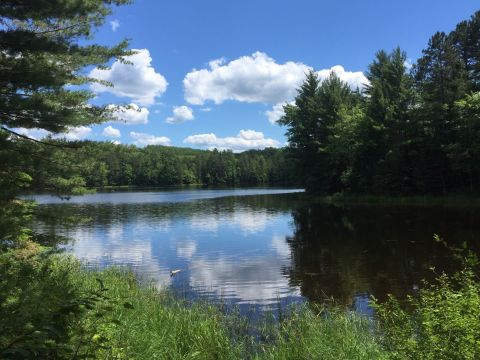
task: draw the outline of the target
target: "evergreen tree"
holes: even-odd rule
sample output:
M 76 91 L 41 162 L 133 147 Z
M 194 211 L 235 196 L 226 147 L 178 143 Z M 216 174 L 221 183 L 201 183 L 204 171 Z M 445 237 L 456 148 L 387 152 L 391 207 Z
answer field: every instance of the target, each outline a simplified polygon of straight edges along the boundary
M 367 77 L 369 81 L 365 88 L 366 100 L 366 115 L 370 118 L 370 122 L 364 122 L 365 126 L 371 125 L 371 129 L 367 132 L 374 141 L 374 146 L 364 147 L 369 153 L 370 171 L 375 172 L 369 176 L 372 181 L 371 185 L 375 191 L 388 192 L 408 192 L 412 175 L 412 162 L 408 155 L 412 144 L 408 140 L 412 134 L 414 122 L 410 113 L 414 103 L 414 95 L 412 87 L 412 80 L 406 70 L 406 65 L 407 56 L 400 48 L 396 48 L 393 52 L 389 54 L 382 50 L 376 54 L 376 58 L 369 66 Z
M 21 167 L 24 157 L 39 156 L 27 146 L 22 146 L 22 140 L 44 145 L 50 143 L 29 138 L 16 132 L 14 128 L 41 129 L 56 133 L 66 132 L 73 127 L 98 123 L 109 119 L 111 110 L 105 107 L 88 104 L 93 94 L 81 86 L 95 80 L 89 78 L 84 70 L 88 66 L 103 66 L 114 57 L 121 58 L 130 54 L 126 49 L 126 41 L 112 47 L 98 45 L 90 42 L 95 29 L 102 24 L 114 5 L 126 4 L 128 0 L 39 0 L 33 1 L 5 0 L 0 3 L 0 159 L 1 209 L 21 208 L 23 203 L 13 200 L 17 190 L 27 185 L 31 178 Z M 63 178 L 58 178 L 57 185 L 60 191 L 66 191 L 78 188 L 82 184 L 78 177 L 73 177 L 70 183 Z M 20 230 L 13 228 L 5 233 L 0 240 L 12 240 Z M 6 209 L 1 215 L 9 216 Z
M 303 179 L 303 184 L 310 184 L 316 180 L 312 177 L 311 171 L 316 162 L 316 156 L 318 149 L 318 125 L 320 117 L 320 111 L 317 100 L 317 93 L 320 82 L 316 73 L 311 70 L 306 76 L 305 80 L 299 89 L 294 105 L 287 104 L 284 108 L 285 115 L 278 121 L 279 124 L 287 126 L 287 130 L 286 135 L 288 139 L 290 152 L 292 157 L 297 160 L 299 176 Z
M 418 61 L 415 68 L 416 85 L 421 98 L 419 117 L 425 129 L 424 148 L 424 153 L 426 157 L 424 172 L 431 181 L 427 185 L 430 191 L 446 193 L 452 180 L 451 165 L 446 154 L 446 149 L 450 144 L 452 131 L 455 122 L 454 103 L 464 97 L 468 87 L 467 74 L 464 63 L 453 43 L 452 38 L 441 32 L 437 32 L 430 40 L 427 48 L 423 51 L 423 55 Z
M 316 191 L 331 193 L 341 190 L 341 183 L 340 178 L 345 168 L 346 164 L 342 162 L 338 162 L 336 157 L 332 150 L 331 145 L 334 137 L 337 124 L 342 121 L 346 113 L 347 109 L 352 109 L 360 99 L 358 93 L 353 93 L 348 84 L 342 81 L 333 71 L 330 76 L 321 83 L 318 89 L 317 96 L 317 101 L 320 112 L 320 116 L 318 124 L 316 137 L 318 140 L 318 146 L 316 163 L 312 169 L 313 175 L 316 179 L 315 187 Z
M 480 91 L 480 11 L 477 11 L 469 20 L 463 21 L 457 25 L 456 29 L 449 35 L 453 43 L 460 55 L 465 67 L 470 83 L 470 90 L 475 91 Z
M 466 189 L 472 192 L 477 189 L 480 179 L 480 91 L 471 95 L 467 95 L 465 99 L 457 101 L 454 108 L 457 120 L 454 128 L 452 132 L 452 142 L 446 149 L 447 154 L 453 165 L 454 170 L 458 171 L 459 173 L 456 179 L 461 188 Z
M 338 182 L 338 177 L 341 172 L 333 162 L 328 150 L 333 128 L 339 120 L 343 108 L 353 105 L 355 97 L 350 88 L 333 73 L 329 78 L 320 83 L 317 75 L 311 71 L 306 75 L 306 79 L 298 91 L 295 101 L 295 105 L 285 105 L 285 115 L 280 119 L 279 123 L 288 127 L 286 134 L 288 138 L 291 153 L 299 165 L 300 173 L 304 180 L 303 182 L 309 191 L 324 193 L 336 190 Z

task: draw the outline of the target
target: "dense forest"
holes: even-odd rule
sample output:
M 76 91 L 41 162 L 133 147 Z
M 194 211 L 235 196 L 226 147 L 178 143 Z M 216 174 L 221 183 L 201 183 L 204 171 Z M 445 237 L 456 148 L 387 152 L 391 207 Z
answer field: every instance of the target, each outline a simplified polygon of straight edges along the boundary
M 23 159 L 23 167 L 28 169 L 28 173 L 33 175 L 31 190 L 56 190 L 61 192 L 63 184 L 67 178 L 78 186 L 96 187 L 113 186 L 164 186 L 188 184 L 217 185 L 294 185 L 296 181 L 292 167 L 288 164 L 285 149 L 268 148 L 263 150 L 252 150 L 237 154 L 230 151 L 211 151 L 153 145 L 140 148 L 135 146 L 93 141 L 69 142 L 56 141 L 51 143 L 60 147 L 46 147 L 41 144 L 28 144 L 28 148 L 22 148 L 21 144 L 16 145 L 17 151 L 30 152 L 34 155 Z M 37 148 L 32 153 L 32 146 Z
M 314 72 L 309 73 L 300 89 L 293 105 L 287 105 L 280 123 L 287 126 L 287 135 L 290 147 L 289 151 L 308 190 L 320 193 L 331 193 L 346 191 L 358 193 L 409 194 L 444 194 L 454 192 L 479 192 L 480 185 L 480 12 L 476 12 L 469 20 L 461 22 L 448 34 L 439 31 L 431 37 L 422 55 L 415 64 L 409 66 L 407 54 L 398 48 L 389 53 L 382 50 L 377 53 L 367 72 L 368 83 L 363 91 L 353 91 L 333 73 L 328 80 L 320 82 Z

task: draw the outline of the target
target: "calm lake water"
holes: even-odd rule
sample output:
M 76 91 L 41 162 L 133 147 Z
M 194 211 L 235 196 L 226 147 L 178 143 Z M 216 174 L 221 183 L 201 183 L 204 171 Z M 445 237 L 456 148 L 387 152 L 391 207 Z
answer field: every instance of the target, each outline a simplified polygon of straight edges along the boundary
M 432 240 L 435 232 L 452 243 L 468 242 L 473 247 L 477 246 L 480 232 L 480 209 L 476 207 L 420 206 L 337 206 L 314 203 L 300 190 L 282 189 L 236 189 L 232 190 L 179 190 L 97 193 L 64 201 L 48 195 L 33 196 L 39 204 L 39 215 L 35 222 L 36 228 L 44 233 L 69 238 L 64 246 L 91 267 L 103 267 L 111 265 L 128 265 L 147 281 L 151 280 L 160 286 L 167 286 L 189 297 L 206 297 L 247 308 L 270 309 L 280 304 L 306 301 L 323 301 L 327 296 L 367 314 L 370 294 L 383 300 L 388 292 L 401 296 L 415 291 L 421 284 L 421 280 L 433 276 L 430 267 L 435 266 L 437 271 L 454 269 L 448 252 Z M 171 278 L 170 270 L 181 269 L 180 273 Z

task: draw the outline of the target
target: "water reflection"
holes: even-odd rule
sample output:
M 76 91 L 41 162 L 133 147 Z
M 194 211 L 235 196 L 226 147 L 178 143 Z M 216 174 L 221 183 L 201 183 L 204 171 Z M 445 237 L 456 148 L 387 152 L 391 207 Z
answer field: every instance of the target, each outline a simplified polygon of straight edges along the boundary
M 142 194 L 136 204 L 130 194 L 126 205 L 116 199 L 111 203 L 95 201 L 91 203 L 69 202 L 40 205 L 40 212 L 36 226 L 43 231 L 69 237 L 74 240 L 66 247 L 93 268 L 111 265 L 129 265 L 145 279 L 152 280 L 160 286 L 168 285 L 192 296 L 205 296 L 214 299 L 221 299 L 240 304 L 255 304 L 261 306 L 269 306 L 284 298 L 290 301 L 301 300 L 300 287 L 291 284 L 285 269 L 291 267 L 291 257 L 287 237 L 293 236 L 290 202 L 287 198 L 268 196 L 228 197 L 189 201 L 156 203 L 144 202 Z M 61 219 L 83 217 L 85 222 L 68 224 Z M 182 269 L 181 273 L 172 278 L 169 273 L 173 269 Z
M 448 250 L 433 241 L 433 233 L 439 234 L 453 245 L 465 241 L 473 248 L 478 248 L 478 237 L 480 229 L 477 219 L 480 214 L 478 208 L 361 206 L 341 207 L 310 204 L 298 208 L 292 212 L 295 228 L 294 235 L 288 239 L 292 252 L 294 266 L 288 270 L 292 285 L 300 286 L 302 295 L 313 301 L 323 297 L 332 297 L 344 303 L 364 308 L 365 304 L 359 304 L 359 295 L 362 303 L 371 294 L 383 300 L 390 293 L 400 296 L 410 293 L 420 284 L 422 279 L 431 279 L 433 275 L 430 267 L 436 267 L 438 271 L 452 271 L 455 266 Z
M 183 196 L 179 202 L 145 202 L 143 193 L 134 201 L 134 193 L 128 193 L 126 204 L 121 202 L 123 193 L 117 193 L 113 202 L 98 201 L 41 205 L 35 227 L 46 233 L 67 236 L 74 240 L 67 247 L 90 266 L 129 265 L 145 279 L 152 279 L 160 286 L 168 285 L 194 296 L 199 295 L 241 304 L 254 304 L 265 307 L 280 302 L 302 301 L 306 299 L 317 302 L 328 296 L 368 314 L 372 310 L 368 307 L 370 294 L 382 300 L 388 292 L 403 296 L 419 285 L 422 279 L 431 276 L 430 266 L 435 266 L 440 270 L 452 270 L 452 263 L 445 249 L 433 241 L 432 236 L 437 233 L 452 243 L 465 241 L 478 248 L 477 236 L 480 232 L 479 208 L 358 206 L 345 207 L 329 206 L 311 202 L 301 194 L 283 194 L 203 198 L 205 194 L 187 196 L 197 199 L 187 202 Z M 169 273 L 173 269 L 182 269 L 181 273 L 172 278 Z
M 171 284 L 170 270 L 166 263 L 159 260 L 152 251 L 152 247 L 148 238 L 131 236 L 135 232 L 134 228 L 128 229 L 128 226 L 117 223 L 107 227 L 84 227 L 71 231 L 65 231 L 63 234 L 75 240 L 67 248 L 79 258 L 85 261 L 87 266 L 92 267 L 98 267 L 102 268 L 109 265 L 127 265 L 132 267 L 140 274 L 148 275 L 148 278 L 153 280 L 160 286 L 167 286 Z M 123 231 L 126 226 L 129 231 Z
M 274 304 L 280 299 L 286 297 L 300 297 L 299 287 L 291 287 L 287 277 L 282 274 L 282 267 L 289 264 L 274 256 L 252 256 L 234 257 L 223 254 L 215 258 L 201 257 L 192 259 L 190 267 L 189 285 L 207 295 L 213 295 L 227 299 L 234 300 L 238 303 L 257 304 L 269 305 Z

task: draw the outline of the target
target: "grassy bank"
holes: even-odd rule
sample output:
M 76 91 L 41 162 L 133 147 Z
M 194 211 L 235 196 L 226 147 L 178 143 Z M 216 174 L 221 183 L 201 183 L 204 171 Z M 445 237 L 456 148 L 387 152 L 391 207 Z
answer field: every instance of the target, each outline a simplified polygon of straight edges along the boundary
M 76 260 L 60 255 L 50 255 L 44 258 L 33 255 L 34 251 L 28 250 L 9 259 L 4 253 L 2 260 L 2 275 L 9 274 L 8 278 L 2 276 L 0 294 L 10 294 L 1 301 L 0 311 L 3 319 L 0 331 L 1 358 L 28 359 L 54 358 L 65 359 L 82 359 L 87 358 L 110 359 L 302 359 L 312 358 L 333 359 L 368 359 L 382 357 L 383 351 L 372 332 L 370 321 L 357 315 L 343 311 L 323 311 L 305 306 L 290 311 L 281 322 L 273 321 L 268 315 L 264 320 L 253 323 L 233 311 L 226 312 L 219 306 L 204 302 L 189 303 L 172 295 L 167 291 L 160 291 L 152 286 L 141 286 L 131 271 L 115 268 L 99 272 L 84 270 Z
M 308 305 L 290 309 L 283 313 L 280 322 L 267 315 L 262 321 L 251 322 L 234 311 L 227 312 L 220 306 L 202 301 L 191 303 L 151 286 L 141 286 L 133 273 L 125 269 L 113 268 L 102 271 L 86 271 L 76 259 L 60 255 L 39 255 L 38 248 L 33 247 L 1 255 L 0 300 L 0 357 L 7 359 L 268 359 L 406 359 L 410 358 L 463 359 L 476 359 L 480 354 L 480 287 L 477 277 L 470 271 L 457 274 L 456 278 L 440 277 L 438 284 L 426 286 L 419 294 L 419 298 L 407 300 L 409 311 L 404 310 L 396 299 L 377 307 L 378 320 L 367 319 L 346 309 Z
M 118 320 L 122 326 L 106 326 L 106 340 L 107 348 L 98 350 L 101 358 L 150 359 L 158 358 L 191 359 L 245 359 L 249 358 L 268 359 L 303 359 L 307 358 L 336 359 L 372 359 L 381 356 L 382 350 L 369 328 L 370 324 L 368 320 L 357 315 L 341 311 L 317 312 L 307 307 L 296 308 L 281 322 L 272 321 L 267 318 L 254 325 L 234 312 L 225 313 L 219 306 L 203 302 L 190 304 L 166 292 L 160 292 L 153 287 L 140 287 L 131 273 L 116 268 L 99 273 L 80 273 L 87 288 L 93 289 L 98 286 L 96 278 L 100 278 L 110 288 L 107 292 L 109 299 L 117 304 L 108 315 L 112 319 Z M 133 306 L 122 306 L 126 301 Z

